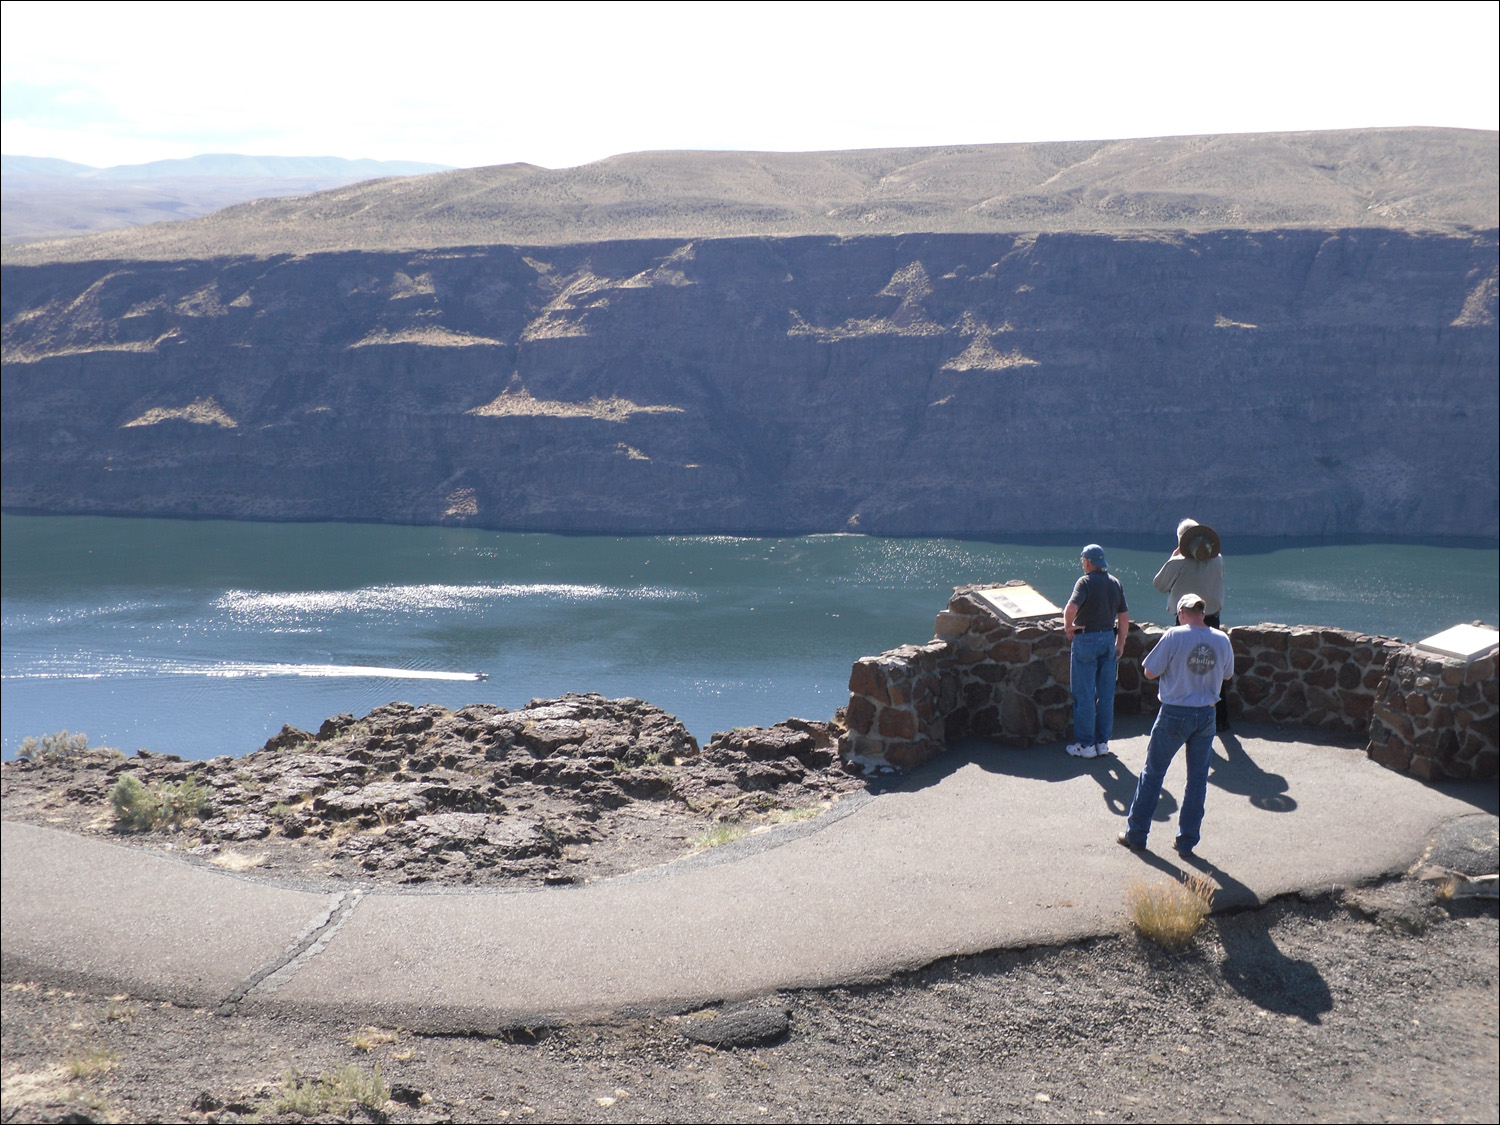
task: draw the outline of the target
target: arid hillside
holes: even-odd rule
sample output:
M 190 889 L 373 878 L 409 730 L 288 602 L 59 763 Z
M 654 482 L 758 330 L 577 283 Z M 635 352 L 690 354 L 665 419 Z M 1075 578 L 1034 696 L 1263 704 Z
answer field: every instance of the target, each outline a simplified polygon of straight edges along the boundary
M 197 219 L 5 249 L 6 263 L 292 254 L 342 250 L 403 250 L 502 244 L 542 245 L 630 239 L 918 233 L 1086 232 L 1373 227 L 1418 231 L 1489 229 L 1500 224 L 1496 133 L 1450 129 L 1387 129 L 808 153 L 634 152 L 574 168 L 551 170 L 522 163 L 368 182 L 311 195 L 246 203 Z
M 0 237 L 6 243 L 68 238 L 104 230 L 194 218 L 249 200 L 293 196 L 388 176 L 407 176 L 444 170 L 443 166 L 404 162 L 323 158 L 248 157 L 222 154 L 101 168 L 59 160 L 6 154 L 0 161 Z

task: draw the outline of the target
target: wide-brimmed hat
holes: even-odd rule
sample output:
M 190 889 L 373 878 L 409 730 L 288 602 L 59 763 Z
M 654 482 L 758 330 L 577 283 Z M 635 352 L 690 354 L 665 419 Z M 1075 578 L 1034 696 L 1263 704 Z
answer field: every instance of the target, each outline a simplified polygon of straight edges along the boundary
M 1179 533 L 1178 550 L 1184 557 L 1194 559 L 1199 562 L 1205 562 L 1219 555 L 1222 549 L 1219 535 L 1212 527 L 1200 524 L 1191 524 Z

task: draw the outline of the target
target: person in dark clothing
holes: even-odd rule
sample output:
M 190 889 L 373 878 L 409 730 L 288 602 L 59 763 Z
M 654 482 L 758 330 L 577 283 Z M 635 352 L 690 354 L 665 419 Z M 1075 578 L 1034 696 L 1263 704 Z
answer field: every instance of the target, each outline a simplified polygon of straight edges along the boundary
M 1118 659 L 1124 654 L 1129 624 L 1128 608 L 1122 584 L 1107 572 L 1106 556 L 1100 544 L 1089 544 L 1079 557 L 1085 574 L 1077 582 L 1064 611 L 1064 630 L 1072 646 L 1070 663 L 1074 738 L 1065 751 L 1074 757 L 1091 758 L 1110 754 L 1109 740 L 1112 734 Z

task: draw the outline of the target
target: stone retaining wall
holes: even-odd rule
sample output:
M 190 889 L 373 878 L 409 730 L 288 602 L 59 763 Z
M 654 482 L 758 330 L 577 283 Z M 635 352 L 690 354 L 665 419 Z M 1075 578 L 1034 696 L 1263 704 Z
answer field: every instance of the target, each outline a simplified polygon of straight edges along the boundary
M 1500 683 L 1497 679 L 1497 661 L 1494 655 L 1470 664 L 1442 658 L 1415 648 L 1405 648 L 1396 655 L 1380 687 L 1369 725 L 1369 756 L 1382 764 L 1426 779 L 1449 778 L 1494 779 L 1497 775 L 1497 747 L 1500 743 Z
M 851 674 L 847 733 L 840 746 L 845 757 L 867 765 L 912 768 L 940 753 L 947 741 L 973 734 L 1017 747 L 1062 740 L 1071 725 L 1069 650 L 1060 615 L 1020 621 L 1006 620 L 976 594 L 976 587 L 958 587 L 936 622 L 936 636 L 924 646 L 910 645 L 856 661 Z M 1161 630 L 1132 624 L 1125 657 L 1120 663 L 1117 708 L 1121 713 L 1140 713 L 1146 699 L 1155 708 L 1155 687 L 1140 673 L 1140 661 L 1153 645 Z
M 1497 662 L 1493 657 L 1470 666 L 1422 653 L 1396 639 L 1331 629 L 1265 624 L 1230 628 L 1237 668 L 1225 695 L 1231 718 L 1304 726 L 1333 733 L 1370 736 L 1369 755 L 1384 764 L 1425 777 L 1495 777 L 1497 772 Z M 1070 731 L 1069 653 L 1060 615 L 1023 620 L 1006 619 L 970 587 L 958 587 L 936 622 L 934 639 L 923 645 L 909 645 L 857 661 L 851 673 L 846 733 L 839 746 L 844 757 L 867 767 L 913 768 L 939 753 L 950 740 L 971 735 L 1019 746 L 1065 741 Z M 1116 709 L 1119 714 L 1152 713 L 1158 706 L 1155 684 L 1141 673 L 1141 662 L 1163 633 L 1157 625 L 1132 623 L 1118 674 Z
M 851 696 L 845 719 L 850 733 L 840 739 L 840 756 L 874 765 L 884 764 L 909 769 L 926 761 L 943 750 L 948 739 L 962 736 L 960 727 L 949 725 L 959 713 L 959 678 L 951 645 L 945 640 L 934 640 L 924 646 L 908 645 L 855 662 L 850 679 Z
M 1378 691 L 1395 656 L 1407 647 L 1398 639 L 1323 628 L 1264 624 L 1229 628 L 1236 659 L 1235 675 L 1224 692 L 1231 718 L 1260 722 L 1284 723 L 1344 734 L 1366 733 Z

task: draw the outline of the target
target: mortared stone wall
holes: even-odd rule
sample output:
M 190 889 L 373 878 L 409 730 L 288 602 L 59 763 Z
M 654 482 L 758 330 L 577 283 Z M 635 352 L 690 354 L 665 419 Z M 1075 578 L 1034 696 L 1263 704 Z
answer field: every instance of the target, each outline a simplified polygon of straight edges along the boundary
M 1336 734 L 1369 737 L 1368 755 L 1385 765 L 1424 778 L 1494 778 L 1500 761 L 1500 700 L 1494 655 L 1470 664 L 1424 652 L 1397 639 L 1326 628 L 1263 624 L 1229 628 L 1237 665 L 1225 692 L 1230 718 L 1306 727 Z M 1070 732 L 1069 648 L 1059 615 L 1021 620 L 1008 619 L 970 586 L 956 587 L 945 610 L 937 615 L 933 640 L 859 659 L 853 666 L 841 755 L 864 768 L 912 768 L 934 757 L 952 740 L 974 735 L 1017 747 L 1065 741 Z M 1154 713 L 1158 706 L 1155 684 L 1141 672 L 1141 662 L 1163 633 L 1158 626 L 1133 622 L 1118 672 L 1116 708 L 1118 714 Z

